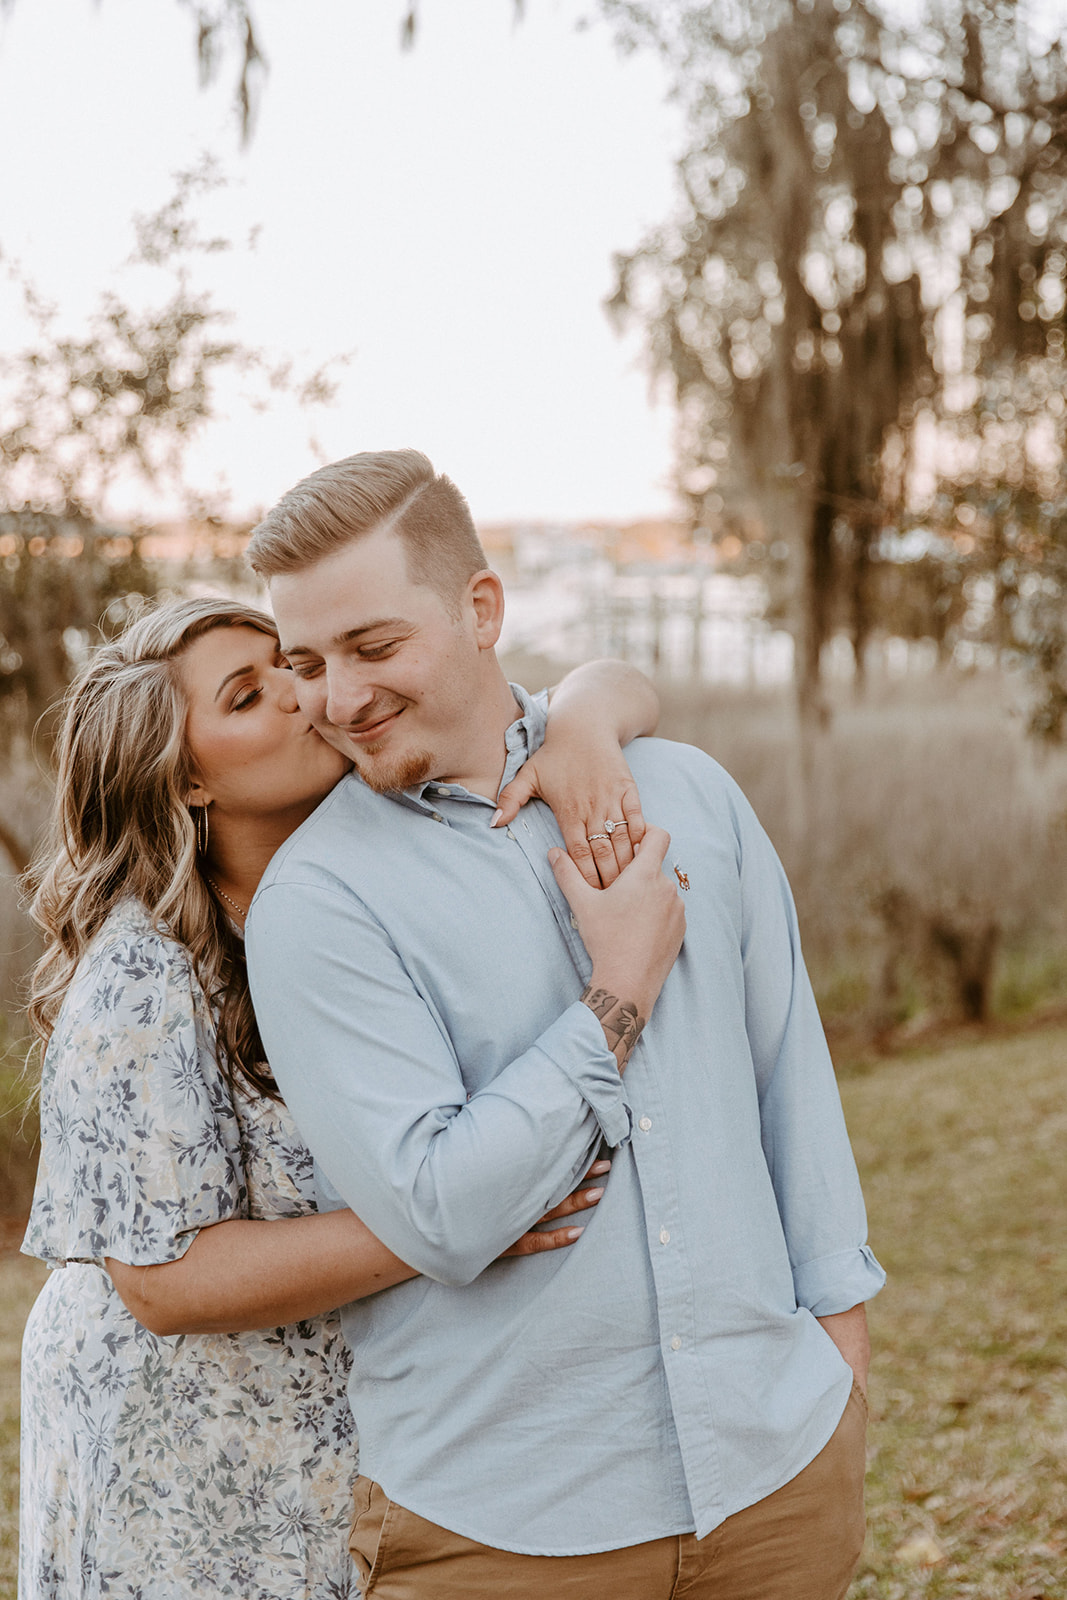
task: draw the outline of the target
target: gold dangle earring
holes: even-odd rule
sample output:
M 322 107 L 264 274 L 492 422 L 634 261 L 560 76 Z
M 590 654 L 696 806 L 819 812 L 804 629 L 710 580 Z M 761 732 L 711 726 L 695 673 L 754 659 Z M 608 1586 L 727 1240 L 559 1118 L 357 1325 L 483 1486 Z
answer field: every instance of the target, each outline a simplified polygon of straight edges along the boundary
M 198 852 L 206 859 L 209 836 L 209 822 L 206 805 L 200 805 L 196 810 L 195 827 Z

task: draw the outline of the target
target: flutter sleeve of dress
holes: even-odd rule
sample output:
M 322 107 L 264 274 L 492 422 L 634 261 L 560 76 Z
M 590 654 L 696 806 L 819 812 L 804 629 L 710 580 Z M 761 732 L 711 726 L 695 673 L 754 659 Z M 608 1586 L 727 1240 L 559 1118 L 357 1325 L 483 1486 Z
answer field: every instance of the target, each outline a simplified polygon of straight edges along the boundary
M 103 1264 L 106 1256 L 137 1266 L 175 1260 L 185 1254 L 200 1228 L 248 1213 L 239 1126 L 227 1082 L 215 1059 L 213 1018 L 184 948 L 154 929 L 143 907 L 128 901 L 114 911 L 84 956 L 65 999 L 45 1055 L 41 1091 L 41 1159 L 24 1251 L 56 1267 L 70 1261 Z

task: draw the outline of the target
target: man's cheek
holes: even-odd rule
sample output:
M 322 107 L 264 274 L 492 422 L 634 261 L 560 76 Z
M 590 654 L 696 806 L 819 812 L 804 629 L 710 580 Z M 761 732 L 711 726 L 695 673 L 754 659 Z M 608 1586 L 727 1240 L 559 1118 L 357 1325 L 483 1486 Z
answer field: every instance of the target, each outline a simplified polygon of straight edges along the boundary
M 313 727 L 324 741 L 348 760 L 353 760 L 353 749 L 345 733 L 328 722 L 320 718 L 311 718 Z

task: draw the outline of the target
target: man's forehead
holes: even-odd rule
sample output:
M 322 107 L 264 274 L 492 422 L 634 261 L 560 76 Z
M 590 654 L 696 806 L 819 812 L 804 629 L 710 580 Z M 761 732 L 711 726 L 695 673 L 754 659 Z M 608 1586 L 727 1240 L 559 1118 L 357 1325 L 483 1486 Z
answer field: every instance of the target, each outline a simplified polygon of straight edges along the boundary
M 285 647 L 304 641 L 318 648 L 361 630 L 367 630 L 399 616 L 409 608 L 407 575 L 397 571 L 390 561 L 375 559 L 368 562 L 358 544 L 352 544 L 302 570 L 274 575 L 268 583 L 271 603 Z

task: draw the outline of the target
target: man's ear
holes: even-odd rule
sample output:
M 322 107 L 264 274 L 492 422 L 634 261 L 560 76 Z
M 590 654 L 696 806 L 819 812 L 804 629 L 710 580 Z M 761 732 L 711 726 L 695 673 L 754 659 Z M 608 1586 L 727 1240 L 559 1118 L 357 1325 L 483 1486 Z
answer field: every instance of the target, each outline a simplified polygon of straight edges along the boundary
M 490 570 L 486 569 L 474 574 L 468 583 L 467 596 L 474 620 L 475 639 L 481 650 L 493 650 L 499 638 L 504 616 L 504 592 L 500 577 Z

